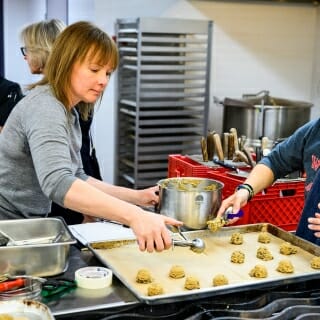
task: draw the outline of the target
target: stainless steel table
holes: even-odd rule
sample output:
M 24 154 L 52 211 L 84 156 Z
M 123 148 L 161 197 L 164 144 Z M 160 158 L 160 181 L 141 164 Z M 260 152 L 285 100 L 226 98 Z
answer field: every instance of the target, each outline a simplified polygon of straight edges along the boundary
M 58 319 L 62 316 L 72 315 L 72 319 L 77 314 L 81 314 L 102 309 L 115 309 L 119 308 L 124 309 L 134 307 L 140 304 L 136 297 L 115 277 L 113 275 L 113 285 L 105 289 L 94 290 L 90 289 L 77 288 L 73 291 L 63 296 L 59 299 L 48 301 L 43 301 L 50 309 L 54 316 Z M 54 278 L 63 278 L 74 279 L 75 271 L 80 268 L 87 266 L 101 266 L 101 264 L 89 250 L 83 251 L 76 246 L 72 246 L 70 252 L 69 264 L 65 273 Z M 61 317 L 61 319 L 66 319 L 66 317 Z

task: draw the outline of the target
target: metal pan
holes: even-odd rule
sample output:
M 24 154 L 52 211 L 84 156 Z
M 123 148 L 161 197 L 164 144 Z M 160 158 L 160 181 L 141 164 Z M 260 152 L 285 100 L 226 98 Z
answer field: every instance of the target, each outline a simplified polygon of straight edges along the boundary
M 227 227 L 213 233 L 208 230 L 183 232 L 185 236 L 190 239 L 198 237 L 203 239 L 206 244 L 206 251 L 201 254 L 193 253 L 189 248 L 176 247 L 172 250 L 152 253 L 140 252 L 135 240 L 94 242 L 88 244 L 89 248 L 101 262 L 113 270 L 114 274 L 123 282 L 125 286 L 135 294 L 138 299 L 148 304 L 156 304 L 181 301 L 249 290 L 296 282 L 300 282 L 319 277 L 319 270 L 311 269 L 310 262 L 313 256 L 320 256 L 319 247 L 277 227 L 269 224 L 257 224 L 235 227 Z M 157 296 L 147 296 L 148 284 L 142 284 L 136 283 L 135 278 L 138 270 L 143 268 L 150 270 L 154 281 L 159 283 L 163 286 L 165 293 Z M 188 290 L 184 289 L 185 278 L 179 279 L 171 279 L 168 275 L 170 268 L 174 265 L 182 265 L 187 276 L 192 275 L 198 278 L 200 282 L 200 289 Z M 270 249 L 274 257 L 272 261 L 262 261 L 256 257 L 256 251 L 262 244 L 257 241 L 258 235 L 263 229 L 270 234 L 271 240 L 270 244 L 266 244 Z M 294 265 L 295 271 L 291 274 L 283 274 L 275 270 L 281 259 L 290 259 Z M 279 253 L 279 246 L 284 240 L 298 247 L 298 253 L 290 256 L 284 256 Z M 249 272 L 257 264 L 264 264 L 268 271 L 268 278 L 251 278 Z M 244 251 L 246 257 L 244 264 L 235 264 L 230 262 L 231 253 L 236 250 Z M 229 285 L 212 287 L 212 278 L 218 274 L 223 274 L 229 279 Z M 235 232 L 243 233 L 244 241 L 242 245 L 236 245 L 230 244 L 230 237 Z

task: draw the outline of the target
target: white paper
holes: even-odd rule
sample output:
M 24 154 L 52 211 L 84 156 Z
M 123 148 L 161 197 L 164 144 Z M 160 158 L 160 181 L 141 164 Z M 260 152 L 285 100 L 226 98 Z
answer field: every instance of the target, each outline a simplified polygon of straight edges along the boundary
M 87 245 L 87 243 L 97 241 L 115 240 L 130 239 L 134 239 L 135 236 L 131 228 L 125 227 L 119 224 L 110 222 L 94 222 L 92 223 L 87 223 L 74 225 L 70 225 L 69 228 L 75 238 L 79 240 L 83 245 Z

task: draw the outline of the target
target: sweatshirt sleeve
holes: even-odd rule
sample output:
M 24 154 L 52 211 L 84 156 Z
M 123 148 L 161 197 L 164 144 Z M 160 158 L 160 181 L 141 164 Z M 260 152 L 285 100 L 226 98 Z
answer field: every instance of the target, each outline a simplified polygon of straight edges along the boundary
M 54 97 L 50 96 L 45 100 L 43 99 L 38 102 L 36 96 L 31 103 L 28 110 L 29 114 L 22 122 L 25 126 L 24 131 L 27 136 L 28 145 L 32 158 L 37 177 L 41 188 L 44 194 L 52 200 L 63 206 L 65 195 L 71 186 L 73 182 L 77 179 L 76 174 L 78 174 L 80 178 L 84 180 L 88 178 L 81 169 L 82 165 L 80 153 L 81 143 L 81 131 L 78 119 L 75 113 L 69 113 Z M 41 107 L 37 106 L 41 103 Z
M 308 134 L 313 125 L 314 121 L 311 121 L 296 130 L 292 135 L 282 142 L 277 145 L 267 156 L 263 157 L 259 163 L 263 164 L 269 167 L 274 173 L 275 179 L 282 178 L 288 174 L 300 170 L 301 172 L 304 168 L 304 153 L 305 143 Z

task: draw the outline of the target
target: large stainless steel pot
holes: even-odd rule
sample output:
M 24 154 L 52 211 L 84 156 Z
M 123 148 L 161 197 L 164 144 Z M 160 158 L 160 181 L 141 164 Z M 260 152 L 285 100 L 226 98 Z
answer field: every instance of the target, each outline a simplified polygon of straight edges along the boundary
M 222 196 L 222 190 L 225 185 L 221 182 L 216 180 L 203 178 L 185 177 L 181 178 L 170 178 L 161 180 L 157 183 L 160 187 L 158 213 L 177 219 L 184 222 L 184 228 L 194 230 L 204 229 L 207 228 L 207 221 L 213 219 L 217 212 L 221 204 Z
M 240 100 L 225 98 L 223 102 L 224 109 L 223 120 L 223 128 L 224 132 L 228 132 L 230 128 L 236 127 L 240 135 L 244 135 L 249 139 L 253 141 L 257 140 L 264 136 L 268 137 L 272 141 L 290 136 L 296 129 L 310 120 L 310 111 L 312 104 L 307 102 L 290 100 L 272 97 L 267 94 L 261 97 L 245 98 Z

